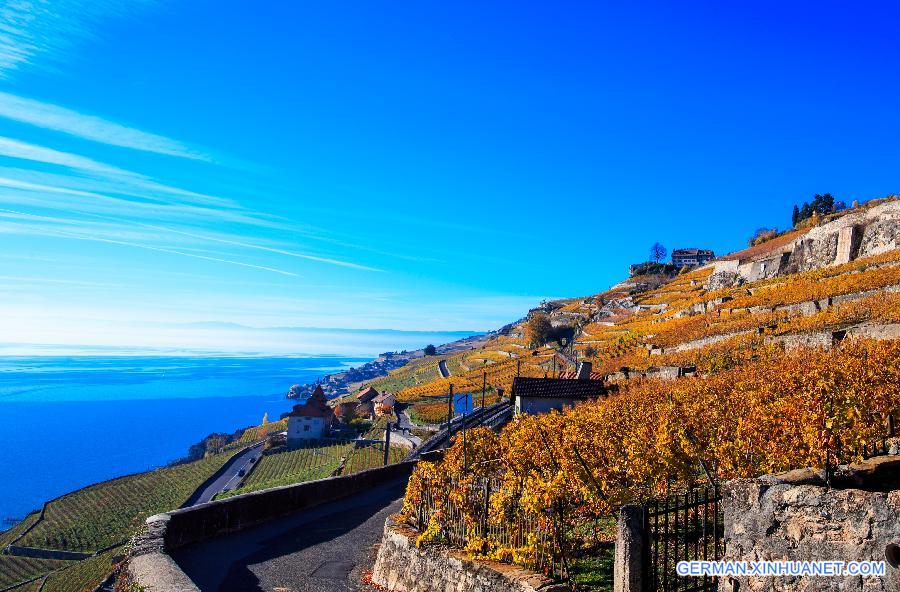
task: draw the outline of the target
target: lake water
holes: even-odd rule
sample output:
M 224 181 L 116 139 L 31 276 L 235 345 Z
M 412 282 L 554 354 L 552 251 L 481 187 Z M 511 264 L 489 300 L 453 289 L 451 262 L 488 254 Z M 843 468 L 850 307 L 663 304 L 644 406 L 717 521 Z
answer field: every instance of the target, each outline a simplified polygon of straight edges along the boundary
M 318 357 L 295 358 L 119 357 L 86 356 L 82 357 L 60 357 L 0 358 L 0 519 L 22 517 L 48 499 L 98 481 L 159 466 L 186 455 L 188 447 L 212 432 L 226 432 L 261 423 L 264 412 L 273 420 L 293 405 L 284 395 L 292 384 L 310 382 L 325 374 L 368 360 L 360 358 Z

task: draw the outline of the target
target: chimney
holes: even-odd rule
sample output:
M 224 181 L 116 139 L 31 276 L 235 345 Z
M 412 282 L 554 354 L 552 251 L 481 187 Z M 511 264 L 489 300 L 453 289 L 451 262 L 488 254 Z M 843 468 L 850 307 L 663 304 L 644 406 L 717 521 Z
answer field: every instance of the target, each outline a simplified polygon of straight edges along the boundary
M 581 361 L 578 366 L 576 375 L 576 379 L 583 380 L 589 380 L 591 375 L 592 367 L 591 362 Z

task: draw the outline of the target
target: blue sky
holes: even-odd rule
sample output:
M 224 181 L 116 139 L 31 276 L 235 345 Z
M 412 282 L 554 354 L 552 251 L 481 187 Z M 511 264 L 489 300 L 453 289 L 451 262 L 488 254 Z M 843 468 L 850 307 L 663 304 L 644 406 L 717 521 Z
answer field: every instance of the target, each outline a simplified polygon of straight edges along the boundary
M 263 330 L 210 335 L 197 328 L 226 323 L 252 327 L 336 327 L 360 329 L 486 330 L 516 319 L 542 298 L 596 293 L 625 276 L 629 263 L 645 259 L 650 243 L 738 250 L 757 226 L 787 226 L 791 204 L 827 190 L 848 202 L 897 192 L 900 52 L 894 40 L 899 8 L 889 3 L 483 3 L 333 3 L 146 0 L 132 3 L 10 0 L 0 10 L 0 283 L 4 343 L 208 348 L 226 351 L 291 351 L 292 343 L 271 344 Z

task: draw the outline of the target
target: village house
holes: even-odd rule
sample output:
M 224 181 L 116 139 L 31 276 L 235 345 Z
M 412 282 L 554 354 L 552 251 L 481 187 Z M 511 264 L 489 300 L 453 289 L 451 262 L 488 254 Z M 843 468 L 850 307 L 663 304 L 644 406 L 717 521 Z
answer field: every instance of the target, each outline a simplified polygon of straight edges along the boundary
M 606 394 L 607 390 L 602 380 L 592 378 L 591 366 L 588 362 L 581 364 L 576 378 L 541 378 L 519 377 L 514 378 L 511 396 L 514 406 L 515 413 L 542 414 L 555 410 L 559 411 L 585 401 L 595 399 Z
M 374 404 L 370 401 L 366 401 L 368 402 L 359 403 L 356 408 L 356 413 L 357 417 L 363 418 L 370 419 L 374 418 L 375 412 Z
M 289 447 L 300 445 L 309 440 L 322 438 L 328 435 L 334 418 L 334 410 L 327 404 L 327 400 L 321 386 L 318 386 L 304 404 L 294 406 L 292 412 L 288 414 L 287 443 Z
M 393 413 L 393 409 L 396 403 L 396 397 L 390 393 L 384 393 L 375 397 L 372 401 L 375 414 L 379 416 Z
M 357 411 L 360 404 L 355 401 L 349 401 L 345 400 L 337 404 L 334 408 L 334 416 L 341 422 L 347 424 L 353 419 L 357 417 Z
M 672 264 L 679 268 L 687 266 L 692 266 L 703 265 L 715 258 L 715 254 L 712 250 L 693 248 L 681 248 L 672 251 Z
M 360 391 L 356 396 L 356 398 L 359 403 L 366 403 L 371 401 L 381 394 L 373 387 L 368 387 Z

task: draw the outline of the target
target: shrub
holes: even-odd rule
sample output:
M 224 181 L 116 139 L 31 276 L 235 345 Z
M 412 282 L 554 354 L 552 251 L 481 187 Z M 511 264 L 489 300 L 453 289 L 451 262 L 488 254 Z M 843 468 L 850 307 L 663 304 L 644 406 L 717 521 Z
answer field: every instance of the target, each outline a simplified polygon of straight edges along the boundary
M 753 247 L 766 242 L 777 237 L 779 233 L 777 228 L 758 228 L 748 242 L 748 246 Z

